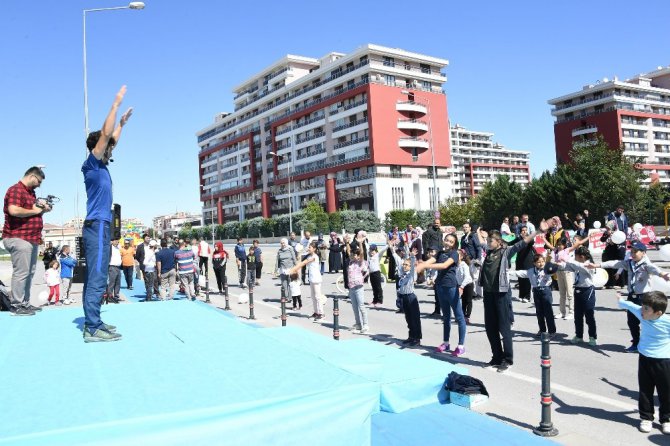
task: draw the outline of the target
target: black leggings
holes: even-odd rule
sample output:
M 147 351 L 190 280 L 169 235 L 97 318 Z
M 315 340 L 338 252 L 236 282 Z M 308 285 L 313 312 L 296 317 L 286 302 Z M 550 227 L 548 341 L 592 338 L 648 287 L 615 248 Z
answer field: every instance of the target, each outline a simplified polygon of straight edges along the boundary
M 463 289 L 463 293 L 461 297 L 463 311 L 465 318 L 469 319 L 471 314 L 472 308 L 472 304 L 474 292 L 474 283 L 470 283 Z

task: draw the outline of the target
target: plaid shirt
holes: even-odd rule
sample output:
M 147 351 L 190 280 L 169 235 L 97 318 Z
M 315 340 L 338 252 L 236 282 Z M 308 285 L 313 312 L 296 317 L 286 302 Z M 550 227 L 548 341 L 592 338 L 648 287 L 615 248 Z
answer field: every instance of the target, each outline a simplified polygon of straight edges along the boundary
M 10 215 L 8 209 L 11 204 L 26 209 L 32 209 L 36 202 L 36 195 L 34 190 L 29 189 L 20 181 L 8 189 L 4 201 L 4 211 L 5 221 L 3 231 L 3 238 L 19 238 L 24 240 L 33 244 L 40 244 L 43 225 L 42 213 L 29 217 L 15 217 Z

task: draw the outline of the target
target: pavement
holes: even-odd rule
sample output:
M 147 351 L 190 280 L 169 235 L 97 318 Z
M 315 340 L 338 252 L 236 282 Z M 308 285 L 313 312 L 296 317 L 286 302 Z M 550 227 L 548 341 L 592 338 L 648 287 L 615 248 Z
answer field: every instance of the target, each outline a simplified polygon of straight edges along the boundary
M 597 290 L 596 317 L 598 329 L 598 346 L 572 345 L 569 340 L 574 336 L 574 321 L 556 319 L 558 334 L 551 344 L 551 389 L 553 393 L 552 420 L 560 434 L 552 439 L 563 445 L 590 445 L 670 444 L 670 437 L 664 436 L 656 423 L 651 434 L 641 434 L 637 429 L 639 418 L 637 410 L 637 354 L 626 353 L 625 349 L 630 343 L 630 335 L 626 323 L 626 314 L 617 307 L 617 290 Z M 481 300 L 474 301 L 471 323 L 467 328 L 465 357 L 453 358 L 447 353 L 435 353 L 435 347 L 442 342 L 442 320 L 428 316 L 434 309 L 433 290 L 418 287 L 417 294 L 420 302 L 423 334 L 422 345 L 414 348 L 405 348 L 400 342 L 407 337 L 407 328 L 403 315 L 395 312 L 395 285 L 389 282 L 384 289 L 384 304 L 376 308 L 368 306 L 370 332 L 362 336 L 350 330 L 353 324 L 353 313 L 347 299 L 340 299 L 340 339 L 352 339 L 364 336 L 394 348 L 405 349 L 416 354 L 463 365 L 469 369 L 470 374 L 482 380 L 490 393 L 490 401 L 473 409 L 505 423 L 529 430 L 539 425 L 541 414 L 540 394 L 541 390 L 540 343 L 535 336 L 538 330 L 533 304 L 514 301 L 514 366 L 504 374 L 484 367 L 492 357 L 483 324 L 483 304 Z M 281 326 L 280 292 L 279 281 L 271 275 L 277 246 L 263 246 L 265 264 L 260 286 L 254 288 L 255 319 L 251 320 L 248 304 L 238 304 L 238 297 L 249 290 L 239 289 L 237 272 L 234 263 L 229 264 L 227 271 L 231 312 L 243 322 L 266 326 Z M 333 296 L 338 295 L 335 285 L 338 274 L 324 274 L 323 292 L 330 298 L 326 306 L 326 320 L 317 323 L 308 318 L 313 312 L 308 287 L 303 286 L 303 311 L 287 310 L 287 325 L 299 326 L 327 337 L 333 336 Z M 43 265 L 39 261 L 31 295 L 35 296 L 46 289 L 43 278 Z M 8 285 L 12 264 L 3 260 L 0 264 L 0 278 Z M 81 306 L 82 284 L 73 284 L 74 305 Z M 212 305 L 224 309 L 225 298 L 217 293 L 210 293 Z M 649 257 L 670 272 L 670 263 L 662 262 L 658 251 L 649 251 Z M 451 331 L 452 346 L 457 340 L 457 328 L 454 324 Z M 554 313 L 558 315 L 558 292 L 554 292 Z M 368 285 L 365 292 L 366 301 L 371 302 L 372 292 Z M 217 287 L 210 267 L 210 290 Z M 59 311 L 60 307 L 50 307 L 44 311 Z

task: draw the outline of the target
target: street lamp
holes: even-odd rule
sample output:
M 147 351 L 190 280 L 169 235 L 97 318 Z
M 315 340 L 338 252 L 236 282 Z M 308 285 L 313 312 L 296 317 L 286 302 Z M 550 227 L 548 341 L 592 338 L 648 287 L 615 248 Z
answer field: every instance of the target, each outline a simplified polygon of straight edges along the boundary
M 85 125 L 85 138 L 87 138 L 89 133 L 88 99 L 87 82 L 87 61 L 86 38 L 86 13 L 91 12 L 114 10 L 129 9 L 139 10 L 144 9 L 145 5 L 144 2 L 130 2 L 127 6 L 123 6 L 103 8 L 87 9 L 83 10 L 83 62 L 84 84 L 84 103 Z M 88 150 L 86 150 L 86 156 L 88 156 Z
M 436 169 L 434 147 L 432 141 L 432 128 L 431 121 L 430 104 L 430 100 L 426 98 L 421 98 L 418 100 L 414 98 L 413 99 L 414 102 L 425 102 L 426 107 L 428 116 L 428 129 L 429 145 L 431 152 L 432 173 L 433 191 L 433 199 L 432 201 L 433 209 L 436 214 L 437 219 L 437 212 L 439 211 L 437 195 L 437 189 L 436 178 L 437 174 Z M 409 96 L 411 93 L 407 90 L 401 90 L 401 93 Z
M 288 189 L 289 211 L 289 234 L 293 232 L 292 223 L 292 206 L 291 183 L 291 176 L 293 163 L 292 158 L 289 158 L 288 175 Z M 278 160 L 285 157 L 276 153 L 276 152 L 271 151 L 267 153 L 277 158 Z M 292 138 L 292 146 L 293 144 L 293 136 Z M 293 151 L 293 146 L 292 149 Z

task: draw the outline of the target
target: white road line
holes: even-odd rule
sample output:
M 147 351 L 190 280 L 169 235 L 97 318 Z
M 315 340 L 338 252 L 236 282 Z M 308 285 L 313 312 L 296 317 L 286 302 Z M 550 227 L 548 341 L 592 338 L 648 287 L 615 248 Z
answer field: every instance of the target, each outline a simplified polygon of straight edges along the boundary
M 561 392 L 570 394 L 579 397 L 599 402 L 622 410 L 635 412 L 638 410 L 637 405 L 630 404 L 592 393 L 576 389 L 552 382 L 551 389 L 553 394 Z M 537 378 L 509 371 L 505 371 L 504 375 L 529 383 L 541 385 L 541 380 Z M 495 369 L 488 368 L 486 369 L 492 372 L 497 373 Z
M 556 393 L 560 392 L 591 400 L 627 411 L 638 411 L 637 405 L 630 404 L 592 393 L 573 388 L 552 382 L 551 385 L 552 393 Z M 541 380 L 537 378 L 510 371 L 506 371 L 504 375 L 523 381 L 541 386 Z M 255 300 L 254 304 L 263 305 L 263 306 L 279 310 L 279 308 L 274 304 Z M 498 373 L 495 369 L 487 368 L 484 369 L 494 373 Z M 234 296 L 230 293 L 229 298 Z M 236 294 L 234 297 L 238 297 Z

